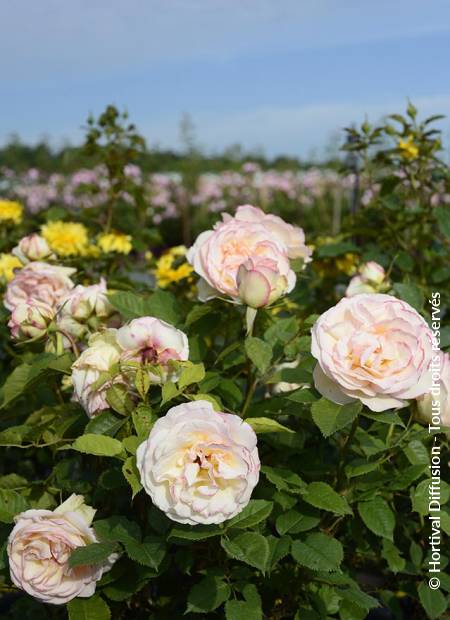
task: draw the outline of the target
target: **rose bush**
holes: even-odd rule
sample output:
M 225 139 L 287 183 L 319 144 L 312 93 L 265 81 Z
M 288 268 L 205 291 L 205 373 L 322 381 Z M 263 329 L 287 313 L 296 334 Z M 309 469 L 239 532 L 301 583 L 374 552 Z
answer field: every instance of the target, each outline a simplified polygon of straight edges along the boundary
M 447 618 L 450 584 L 445 572 L 449 559 L 444 537 L 450 533 L 449 436 L 449 212 L 450 178 L 429 119 L 420 123 L 412 105 L 405 116 L 396 115 L 383 126 L 353 129 L 346 147 L 359 162 L 339 180 L 340 193 L 354 189 L 345 202 L 319 200 L 290 173 L 261 173 L 249 162 L 239 175 L 222 172 L 221 195 L 210 177 L 192 178 L 194 164 L 187 160 L 183 179 L 160 175 L 149 188 L 138 162 L 143 155 L 143 140 L 112 106 L 97 120 L 89 120 L 85 151 L 96 167 L 51 180 L 55 196 L 64 196 L 59 205 L 19 188 L 27 208 L 8 199 L 0 223 L 0 276 L 4 304 L 1 308 L 0 389 L 0 531 L 2 536 L 0 616 L 13 619 L 40 618 L 79 620 L 164 620 L 204 618 L 234 620 L 374 620 L 380 616 L 402 620 Z M 439 512 L 430 512 L 430 491 L 439 488 Z M 184 215 L 170 225 L 161 212 Z M 249 195 L 262 198 L 255 206 L 246 204 Z M 428 587 L 430 577 L 440 578 L 436 590 Z M 439 573 L 430 573 L 429 561 L 438 562 Z

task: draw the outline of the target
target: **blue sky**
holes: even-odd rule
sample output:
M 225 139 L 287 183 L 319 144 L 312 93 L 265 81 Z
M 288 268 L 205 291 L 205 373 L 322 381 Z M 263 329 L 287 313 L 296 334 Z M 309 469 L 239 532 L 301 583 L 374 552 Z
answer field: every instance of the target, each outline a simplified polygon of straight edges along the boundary
M 247 149 L 260 148 L 270 155 L 283 153 L 306 156 L 314 150 L 320 157 L 330 139 L 343 126 L 363 120 L 365 115 L 375 121 L 386 113 L 402 110 L 409 96 L 424 114 L 439 113 L 450 114 L 450 2 L 442 0 L 240 0 L 22 0 L 0 1 L 0 143 L 15 131 L 26 141 L 34 141 L 46 134 L 55 146 L 66 139 L 76 143 L 82 139 L 81 127 L 89 112 L 98 113 L 110 102 L 127 109 L 150 144 L 179 148 L 179 123 L 182 113 L 189 113 L 195 123 L 198 141 L 206 150 L 215 151 L 238 141 Z M 450 121 L 442 125 L 447 134 L 450 129 Z

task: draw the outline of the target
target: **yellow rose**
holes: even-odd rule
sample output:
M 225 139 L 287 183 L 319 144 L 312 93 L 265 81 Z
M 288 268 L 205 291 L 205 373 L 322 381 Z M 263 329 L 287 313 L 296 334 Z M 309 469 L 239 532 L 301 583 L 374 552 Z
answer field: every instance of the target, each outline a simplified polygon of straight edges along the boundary
M 97 243 L 102 252 L 107 253 L 113 252 L 123 254 L 129 254 L 132 249 L 131 236 L 117 231 L 113 231 L 108 233 L 102 233 L 98 238 Z
M 52 221 L 42 226 L 41 231 L 42 235 L 49 245 L 52 250 L 62 257 L 67 257 L 81 255 L 85 255 L 88 248 L 88 232 L 85 226 L 81 223 L 57 221 Z
M 23 212 L 23 207 L 18 202 L 7 200 L 0 200 L 0 222 L 19 224 L 22 220 Z

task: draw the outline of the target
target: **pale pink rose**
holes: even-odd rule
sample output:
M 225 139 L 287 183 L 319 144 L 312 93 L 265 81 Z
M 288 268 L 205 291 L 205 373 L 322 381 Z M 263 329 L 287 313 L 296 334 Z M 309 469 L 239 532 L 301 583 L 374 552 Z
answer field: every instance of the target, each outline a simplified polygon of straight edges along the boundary
M 55 313 L 52 307 L 42 302 L 36 301 L 27 301 L 16 306 L 13 310 L 8 323 L 13 338 L 19 340 L 25 340 L 38 338 L 42 336 L 47 332 L 47 328 L 54 318 Z
M 287 280 L 287 287 L 286 292 L 290 292 L 295 285 L 296 277 L 290 266 L 287 248 L 282 240 L 270 232 L 265 226 L 258 222 L 240 221 L 234 218 L 224 216 L 224 221 L 217 224 L 214 229 L 201 233 L 187 254 L 188 261 L 193 265 L 194 269 L 202 279 L 199 284 L 199 297 L 203 302 L 216 296 L 225 295 L 231 297 L 234 301 L 239 302 L 238 277 L 239 268 L 249 259 L 256 261 L 263 260 L 271 261 L 276 267 L 277 272 Z
M 170 409 L 167 414 L 155 423 L 148 438 L 137 450 L 137 465 L 145 491 L 149 494 L 153 501 L 171 520 L 192 525 L 203 524 L 218 524 L 238 514 L 249 502 L 252 492 L 258 481 L 260 466 L 255 433 L 249 424 L 236 415 L 215 412 L 210 402 L 200 400 L 179 405 Z
M 388 290 L 390 285 L 388 281 L 386 281 L 386 274 L 384 268 L 374 261 L 369 261 L 371 262 L 364 263 L 358 270 L 359 275 L 353 277 L 350 281 L 345 293 L 348 298 L 359 294 L 366 293 L 370 294 Z
M 359 273 L 364 280 L 375 284 L 376 285 L 380 285 L 385 279 L 386 273 L 383 267 L 374 261 L 369 261 L 361 266 L 359 269 Z
M 181 331 L 169 324 L 154 317 L 141 317 L 131 321 L 126 325 L 117 330 L 117 343 L 122 350 L 121 361 L 126 362 L 135 362 L 159 367 L 160 373 L 150 372 L 151 381 L 160 382 L 168 380 L 176 380 L 178 372 L 171 366 L 171 362 L 180 361 L 187 361 L 189 356 L 189 348 L 187 336 Z
M 359 275 L 352 277 L 345 291 L 345 295 L 348 297 L 352 297 L 356 295 L 363 294 L 373 294 L 377 292 L 376 288 Z
M 292 259 L 302 258 L 306 264 L 311 261 L 312 250 L 306 246 L 304 232 L 302 228 L 289 224 L 277 215 L 264 213 L 261 209 L 250 205 L 243 205 L 236 208 L 235 219 L 239 221 L 260 223 L 286 246 L 289 258 Z M 224 214 L 225 222 L 231 216 Z
M 242 303 L 253 308 L 258 308 L 266 306 L 280 298 L 287 292 L 289 285 L 287 277 L 279 273 L 278 266 L 274 260 L 262 258 L 260 259 L 254 259 L 250 258 L 239 267 L 237 279 L 239 298 Z
M 108 317 L 115 311 L 107 298 L 107 292 L 106 281 L 102 278 L 98 284 L 88 286 L 78 285 L 62 298 L 58 306 L 58 312 L 60 316 L 69 316 L 79 321 L 86 321 L 94 316 L 103 319 Z
M 120 383 L 124 381 L 119 372 L 119 360 L 122 352 L 116 341 L 116 330 L 112 329 L 93 335 L 89 340 L 89 345 L 81 354 L 72 366 L 72 374 L 71 378 L 74 391 L 73 399 L 81 405 L 90 417 L 109 407 L 106 398 L 107 390 L 115 383 Z M 100 379 L 101 385 L 98 385 Z
M 76 271 L 76 269 L 52 265 L 42 262 L 31 262 L 21 269 L 17 274 L 8 284 L 4 300 L 4 304 L 7 309 L 11 311 L 19 304 L 30 301 L 39 301 L 55 308 L 60 300 L 74 287 L 74 283 L 70 278 Z
M 22 238 L 16 247 L 12 251 L 12 253 L 19 258 L 24 265 L 31 261 L 39 261 L 56 258 L 45 239 L 41 236 L 35 233 Z
M 91 525 L 95 510 L 85 505 L 83 496 L 72 495 L 54 511 L 39 509 L 28 510 L 15 517 L 15 525 L 8 539 L 7 549 L 11 578 L 15 585 L 33 597 L 45 603 L 56 604 L 64 604 L 76 597 L 89 597 L 94 594 L 97 581 L 101 579 L 103 573 L 110 569 L 117 557 L 113 555 L 104 563 L 97 565 L 86 565 L 70 568 L 68 562 L 71 552 L 75 549 L 98 541 Z
M 417 399 L 417 408 L 419 420 L 431 425 L 444 427 L 450 430 L 450 354 L 442 352 L 434 356 L 439 359 L 433 359 L 431 370 L 432 379 L 427 391 Z M 436 416 L 435 421 L 440 416 L 440 425 L 432 421 L 434 416 Z
M 318 361 L 314 371 L 315 386 L 322 395 L 336 403 L 345 404 L 359 399 L 373 411 L 381 411 L 408 406 L 408 399 L 414 399 L 426 391 L 429 379 L 429 367 L 432 355 L 431 332 L 426 322 L 409 304 L 392 296 L 383 294 L 362 294 L 343 299 L 319 318 L 312 329 L 312 354 Z

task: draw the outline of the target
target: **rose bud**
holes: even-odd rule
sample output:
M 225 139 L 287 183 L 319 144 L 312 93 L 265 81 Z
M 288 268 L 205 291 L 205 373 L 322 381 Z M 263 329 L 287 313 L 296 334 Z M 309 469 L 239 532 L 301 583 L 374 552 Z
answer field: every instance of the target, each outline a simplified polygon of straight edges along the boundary
M 17 340 L 23 340 L 36 339 L 43 336 L 47 331 L 48 327 L 54 318 L 54 311 L 52 307 L 42 302 L 32 300 L 20 304 L 13 309 L 11 316 L 8 322 L 8 327 L 10 328 L 12 337 Z
M 270 259 L 254 259 L 250 258 L 239 267 L 237 278 L 238 291 L 240 301 L 248 306 L 255 308 L 266 306 L 273 302 L 290 290 L 287 277 L 279 272 L 278 267 L 276 262 Z
M 69 316 L 78 321 L 87 321 L 90 317 L 95 316 L 101 318 L 107 318 L 115 311 L 107 298 L 107 292 L 106 281 L 102 278 L 98 284 L 88 286 L 78 285 L 67 294 L 61 301 L 58 306 L 59 314 L 63 316 Z
M 35 233 L 22 238 L 16 247 L 11 252 L 20 259 L 23 264 L 27 264 L 28 262 L 52 259 L 56 258 L 45 239 L 41 236 Z
M 384 281 L 386 277 L 385 271 L 383 267 L 377 263 L 373 261 L 369 261 L 361 266 L 359 272 L 363 280 L 370 282 L 376 285 L 380 285 Z
M 94 334 L 89 340 L 89 346 L 81 354 L 72 366 L 72 382 L 74 389 L 73 399 L 83 407 L 90 418 L 100 411 L 109 408 L 106 398 L 106 392 L 113 383 L 123 382 L 123 378 L 117 373 L 108 378 L 99 386 L 95 386 L 103 373 L 111 373 L 114 367 L 119 363 L 121 351 L 116 342 L 116 330 L 110 329 L 98 334 Z

